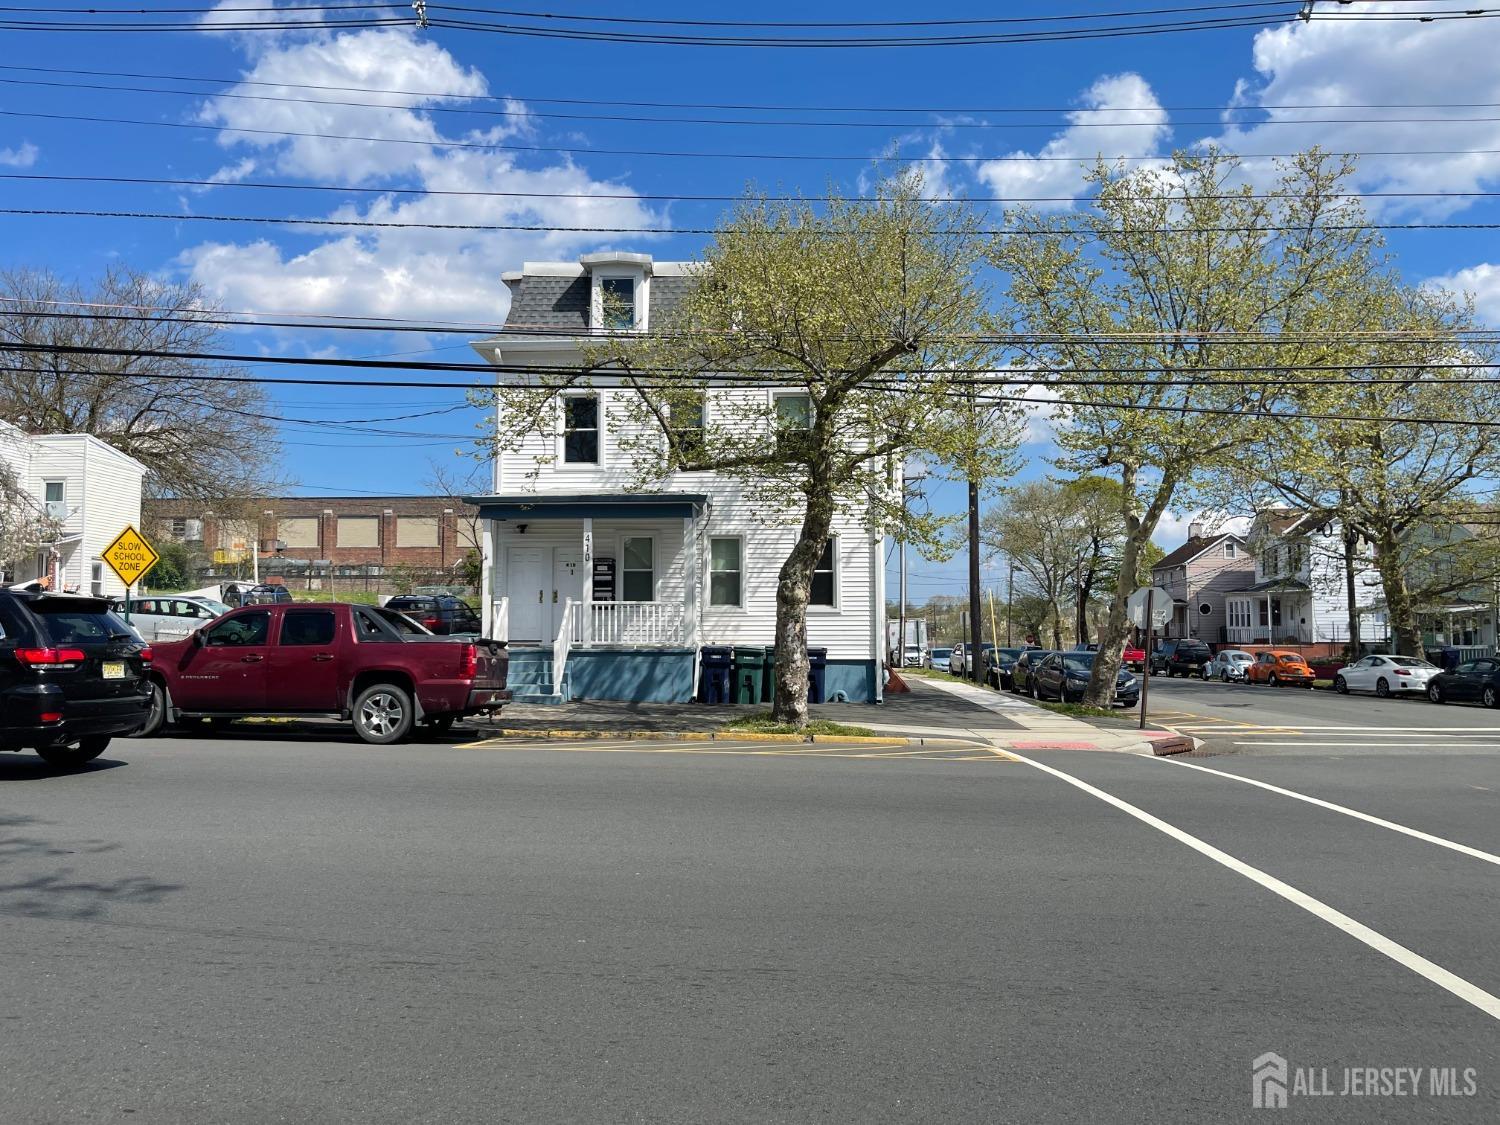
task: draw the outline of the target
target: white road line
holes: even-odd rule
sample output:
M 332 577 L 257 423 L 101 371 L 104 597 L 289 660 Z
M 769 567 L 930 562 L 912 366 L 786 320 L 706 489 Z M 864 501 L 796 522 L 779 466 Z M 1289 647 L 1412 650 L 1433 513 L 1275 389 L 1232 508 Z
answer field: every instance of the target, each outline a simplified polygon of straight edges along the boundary
M 1292 903 L 1477 1008 L 1500 1022 L 1500 998 L 1414 952 L 1323 902 L 1211 845 L 1199 838 L 1123 800 L 1071 775 L 1011 750 L 1000 752 L 1057 778 L 1124 812 Z
M 1250 747 L 1289 747 L 1355 749 L 1360 748 L 1360 743 L 1352 741 L 1324 741 L 1308 739 L 1302 739 L 1294 741 L 1276 741 L 1261 739 L 1250 741 L 1233 741 L 1232 745 Z M 1500 740 L 1493 742 L 1456 742 L 1449 740 L 1411 739 L 1400 744 L 1405 747 L 1418 748 L 1447 748 L 1462 747 L 1466 749 L 1493 749 L 1500 748 Z
M 1255 779 L 1187 762 L 1164 758 L 1154 758 L 1165 764 L 1194 770 L 1233 780 L 1343 814 L 1414 838 L 1459 852 L 1496 865 L 1500 865 L 1500 856 L 1398 824 L 1342 805 Z

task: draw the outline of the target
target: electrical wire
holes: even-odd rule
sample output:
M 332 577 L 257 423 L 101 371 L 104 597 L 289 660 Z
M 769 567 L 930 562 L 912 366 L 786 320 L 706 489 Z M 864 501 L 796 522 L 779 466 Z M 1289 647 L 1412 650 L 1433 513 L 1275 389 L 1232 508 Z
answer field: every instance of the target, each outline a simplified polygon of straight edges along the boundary
M 0 173 L 0 180 L 154 186 L 278 190 L 352 194 L 555 200 L 732 203 L 747 200 L 747 195 L 665 193 L 505 191 L 359 186 L 234 180 L 184 179 L 132 176 L 23 173 Z M 1347 191 L 1327 193 L 1326 199 L 1471 199 L 1500 198 L 1500 191 L 1476 190 L 1468 191 Z M 1072 203 L 1088 202 L 1092 196 L 948 196 L 924 198 L 923 202 L 936 205 Z M 1223 200 L 1238 199 L 1267 200 L 1303 198 L 1295 193 L 1278 192 L 1226 193 L 1198 193 L 1180 198 L 1198 200 Z M 757 195 L 750 198 L 759 203 L 820 202 L 796 195 Z M 845 200 L 849 204 L 873 206 L 894 201 L 890 197 L 868 196 Z
M 305 139 L 334 140 L 413 145 L 434 148 L 487 151 L 536 152 L 581 155 L 611 155 L 661 158 L 810 161 L 855 161 L 869 163 L 877 158 L 871 154 L 815 153 L 716 152 L 539 145 L 371 136 L 359 134 L 336 134 L 227 125 L 0 109 L 0 116 L 16 118 L 258 135 Z M 1090 157 L 1003 154 L 999 155 L 944 155 L 944 162 L 971 164 L 992 163 L 1050 163 L 1087 164 Z M 1328 151 L 1326 156 L 1359 157 L 1463 156 L 1500 154 L 1500 149 L 1453 149 Z M 1240 160 L 1291 159 L 1303 154 L 1293 152 L 1235 153 Z M 1159 161 L 1164 158 L 1158 153 L 1107 156 L 1111 162 Z M 924 155 L 912 159 L 930 159 Z
M 10 71 L 179 82 L 397 96 L 430 99 L 505 102 L 516 100 L 528 103 L 692 110 L 715 110 L 761 112 L 895 113 L 917 115 L 995 115 L 1019 113 L 1075 113 L 1081 108 L 1076 105 L 1056 107 L 1037 106 L 935 107 L 872 106 L 644 101 L 574 97 L 560 98 L 532 94 L 500 95 L 332 85 L 259 80 L 240 77 L 183 76 L 125 71 L 27 66 L 13 63 L 0 64 L 0 71 Z M 1384 102 L 1374 103 L 1300 102 L 1296 103 L 1270 103 L 1238 108 L 1262 111 L 1354 109 L 1500 109 L 1500 102 Z M 1163 112 L 1226 112 L 1224 105 L 1167 105 L 1158 107 Z M 199 92 L 204 97 L 215 95 Z

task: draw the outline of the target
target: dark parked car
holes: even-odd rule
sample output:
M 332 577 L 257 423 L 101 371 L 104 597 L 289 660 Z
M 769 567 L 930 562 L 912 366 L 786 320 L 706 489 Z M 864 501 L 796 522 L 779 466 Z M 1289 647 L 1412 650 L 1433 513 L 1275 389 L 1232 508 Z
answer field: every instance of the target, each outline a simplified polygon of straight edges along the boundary
M 1201 676 L 1202 667 L 1213 659 L 1213 654 L 1205 642 L 1194 639 L 1167 639 L 1150 656 L 1152 674 Z
M 1012 670 L 1016 661 L 1026 649 L 1017 647 L 1009 647 L 989 650 L 985 652 L 986 680 L 992 687 L 1010 689 L 1012 680 Z
M 1065 652 L 1052 654 L 1039 664 L 1032 677 L 1035 687 L 1033 698 L 1044 700 L 1054 699 L 1064 702 L 1077 702 L 1081 700 L 1090 678 L 1097 652 Z M 1127 707 L 1135 706 L 1139 702 L 1140 684 L 1131 673 L 1122 668 L 1118 670 L 1113 701 Z
M 1452 671 L 1445 671 L 1433 676 L 1427 684 L 1427 697 L 1434 703 L 1476 701 L 1492 708 L 1500 705 L 1500 660 L 1485 658 L 1460 664 Z
M 275 584 L 260 584 L 249 587 L 233 588 L 226 591 L 224 601 L 231 606 L 236 607 L 257 604 L 282 604 L 294 601 L 291 591 L 284 586 Z
M 481 619 L 475 610 L 462 600 L 452 595 L 398 595 L 386 601 L 386 608 L 405 614 L 433 633 L 441 635 L 464 634 L 479 634 L 482 629 Z
M 1033 678 L 1037 668 L 1045 658 L 1054 654 L 1054 650 L 1037 649 L 1024 649 L 1018 656 L 1011 670 L 1011 685 L 1010 690 L 1018 694 L 1035 696 Z
M 152 651 L 111 611 L 108 599 L 71 595 L 0 590 L 0 750 L 32 749 L 51 765 L 76 768 L 101 755 L 114 736 L 136 733 L 147 721 L 152 695 L 148 675 Z

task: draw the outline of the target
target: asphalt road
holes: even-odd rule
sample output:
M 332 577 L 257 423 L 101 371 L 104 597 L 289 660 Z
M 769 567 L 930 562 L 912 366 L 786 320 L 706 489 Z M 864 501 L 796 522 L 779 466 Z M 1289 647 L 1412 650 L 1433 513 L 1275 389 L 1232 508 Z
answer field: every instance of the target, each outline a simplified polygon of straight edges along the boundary
M 1031 753 L 1025 761 L 969 751 L 672 743 L 432 743 L 371 749 L 329 731 L 272 729 L 204 741 L 183 737 L 117 743 L 99 769 L 58 777 L 27 756 L 0 756 L 0 922 L 6 1067 L 0 1073 L 0 1122 L 144 1122 L 1195 1122 L 1251 1120 L 1251 1060 L 1275 1051 L 1335 1092 L 1291 1095 L 1286 1121 L 1493 1121 L 1500 1117 L 1500 999 L 1495 919 L 1500 916 L 1500 756 L 1386 754 L 1353 767 L 1326 754 L 1168 761 L 1106 754 Z M 1420 1068 L 1421 1095 L 1340 1096 L 1346 1067 Z M 1227 776 L 1248 777 L 1392 821 L 1387 827 Z M 1461 1096 L 1431 1095 L 1430 1067 L 1453 1070 Z
M 1332 691 L 1205 682 L 1196 679 L 1152 677 L 1148 694 L 1149 718 L 1205 739 L 1216 753 L 1299 753 L 1318 750 L 1344 750 L 1366 754 L 1426 752 L 1437 754 L 1500 751 L 1500 713 L 1475 704 L 1433 704 L 1421 696 L 1381 699 L 1369 694 L 1340 695 Z

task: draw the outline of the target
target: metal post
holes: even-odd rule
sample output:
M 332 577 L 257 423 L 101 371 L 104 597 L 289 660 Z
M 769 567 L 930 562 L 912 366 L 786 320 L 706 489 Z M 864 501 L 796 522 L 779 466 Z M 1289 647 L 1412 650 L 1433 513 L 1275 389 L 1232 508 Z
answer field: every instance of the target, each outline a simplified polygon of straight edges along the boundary
M 907 594 L 906 543 L 903 536 L 899 544 L 899 603 L 898 626 L 898 652 L 896 663 L 898 669 L 905 669 Z
M 1013 557 L 1009 562 L 1007 590 L 1007 613 L 1006 617 L 1007 623 L 1006 644 L 1010 648 L 1013 644 L 1012 635 L 1012 616 L 1013 596 L 1014 562 Z
M 1154 587 L 1148 587 L 1145 609 L 1146 643 L 1145 647 L 1146 657 L 1143 667 L 1140 706 L 1139 729 L 1144 730 L 1146 724 L 1151 663 L 1153 626 L 1153 607 Z
M 125 587 L 124 609 L 124 620 L 128 626 L 130 622 L 130 595 L 131 587 L 128 583 Z

